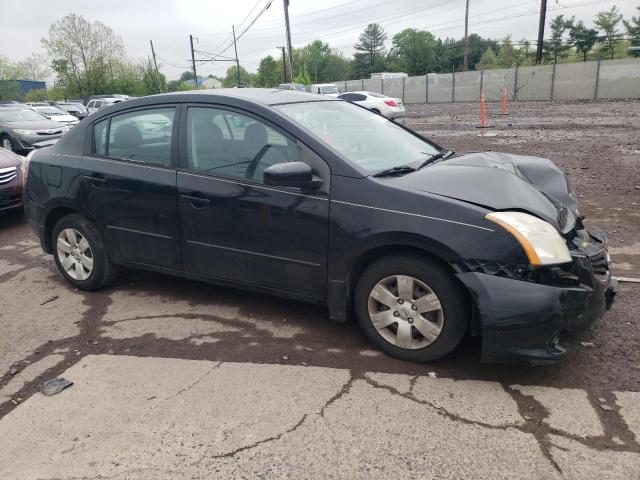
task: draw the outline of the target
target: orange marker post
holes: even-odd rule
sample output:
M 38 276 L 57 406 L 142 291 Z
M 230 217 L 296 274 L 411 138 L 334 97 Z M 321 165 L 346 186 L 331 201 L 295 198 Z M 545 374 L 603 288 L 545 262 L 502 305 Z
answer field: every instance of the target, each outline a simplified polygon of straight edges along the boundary
M 502 108 L 501 115 L 508 115 L 507 106 L 507 88 L 506 84 L 503 88 L 502 97 Z

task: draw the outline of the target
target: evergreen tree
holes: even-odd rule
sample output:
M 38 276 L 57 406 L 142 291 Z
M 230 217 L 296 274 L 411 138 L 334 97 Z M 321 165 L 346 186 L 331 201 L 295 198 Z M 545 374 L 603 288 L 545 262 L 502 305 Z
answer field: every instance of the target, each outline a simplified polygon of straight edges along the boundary
M 550 21 L 551 38 L 543 44 L 544 52 L 546 57 L 553 60 L 553 63 L 557 63 L 559 56 L 565 56 L 570 47 L 569 45 L 564 42 L 563 37 L 566 31 L 570 28 L 571 24 L 570 21 L 566 20 L 563 15 L 558 15 Z
M 610 10 L 599 12 L 596 16 L 594 23 L 602 31 L 601 39 L 605 45 L 604 52 L 610 56 L 610 60 L 614 58 L 615 50 L 617 44 L 623 35 L 618 30 L 618 26 L 622 20 L 622 16 L 616 6 L 613 6 Z
M 375 71 L 376 67 L 381 66 L 384 52 L 384 43 L 387 39 L 387 35 L 384 29 L 378 23 L 372 23 L 365 28 L 364 32 L 360 34 L 358 43 L 354 47 L 357 52 L 354 57 L 362 73 Z
M 638 17 L 634 16 L 632 17 L 631 21 L 623 20 L 626 29 L 628 34 L 631 39 L 631 45 L 636 47 L 640 47 L 640 14 Z M 640 52 L 633 52 L 633 56 L 640 56 Z M 640 6 L 636 8 L 640 12 Z
M 476 66 L 476 70 L 486 70 L 498 68 L 498 60 L 496 55 L 493 49 L 490 47 L 485 50 Z
M 579 53 L 583 55 L 583 61 L 587 61 L 587 54 L 593 47 L 597 41 L 598 35 L 596 29 L 587 28 L 582 21 L 576 22 L 572 18 L 570 29 L 569 31 L 570 43 L 576 50 Z

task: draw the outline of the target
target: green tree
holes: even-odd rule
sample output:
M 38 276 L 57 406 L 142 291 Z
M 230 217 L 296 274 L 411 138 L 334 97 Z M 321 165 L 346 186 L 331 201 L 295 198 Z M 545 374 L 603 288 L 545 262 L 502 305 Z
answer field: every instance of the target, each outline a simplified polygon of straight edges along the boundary
M 616 46 L 623 35 L 618 30 L 618 26 L 622 20 L 622 16 L 616 6 L 613 6 L 610 10 L 599 12 L 596 16 L 594 23 L 602 31 L 601 39 L 605 44 L 604 52 L 610 56 L 610 60 L 614 58 Z
M 78 95 L 84 96 L 96 93 L 103 93 L 112 83 L 117 65 L 121 63 L 125 55 L 123 42 L 110 28 L 98 21 L 91 23 L 83 17 L 75 14 L 69 14 L 50 26 L 48 38 L 44 38 L 40 41 L 52 60 L 52 65 L 58 77 L 58 81 Z
M 436 66 L 436 54 L 437 42 L 434 36 L 430 32 L 409 28 L 400 32 L 393 37 L 393 46 L 389 56 L 397 58 L 400 64 L 398 70 L 402 70 L 410 75 L 421 75 L 434 70 Z
M 364 31 L 360 34 L 358 42 L 353 46 L 357 53 L 353 54 L 358 66 L 359 73 L 363 74 L 367 74 L 375 71 L 377 67 L 381 67 L 383 63 L 384 53 L 384 43 L 387 39 L 387 35 L 384 29 L 377 23 L 368 24 Z
M 631 21 L 623 20 L 626 29 L 631 41 L 631 45 L 636 47 L 640 47 L 640 14 L 638 17 L 634 16 L 632 17 Z M 640 56 L 640 52 L 635 52 L 631 53 L 635 56 Z M 640 12 L 640 6 L 636 8 Z
M 597 30 L 586 27 L 582 21 L 576 23 L 574 19 L 572 19 L 569 33 L 570 43 L 583 58 L 583 62 L 587 60 L 587 55 L 597 42 L 598 34 Z
M 270 55 L 261 59 L 260 62 L 257 73 L 257 84 L 262 87 L 273 87 L 278 85 L 281 80 L 281 65 Z
M 294 79 L 294 82 L 299 84 L 306 85 L 311 85 L 312 83 L 311 79 L 309 77 L 308 71 L 306 65 L 303 65 L 301 69 L 299 69 L 298 73 Z
M 0 100 L 22 100 L 21 95 L 21 91 L 20 86 L 18 82 L 13 80 L 0 80 Z
M 499 67 L 497 57 L 493 49 L 490 47 L 485 50 L 480 59 L 475 66 L 476 70 L 485 70 L 494 69 Z
M 179 79 L 180 82 L 183 82 L 194 79 L 193 71 L 191 70 L 185 70 L 181 75 Z
M 516 64 L 516 60 L 518 55 L 517 51 L 512 44 L 510 36 L 508 36 L 500 43 L 497 59 L 497 65 L 502 68 L 510 68 Z
M 551 59 L 553 63 L 557 63 L 559 57 L 567 56 L 566 55 L 570 47 L 564 40 L 563 38 L 565 34 L 571 27 L 571 22 L 563 17 L 565 15 L 558 15 L 549 22 L 551 33 L 550 39 L 543 44 L 545 58 Z
M 223 87 L 227 88 L 236 86 L 238 85 L 237 76 L 237 68 L 235 64 L 227 69 L 225 78 L 222 81 Z M 240 66 L 239 68 L 240 78 L 240 84 L 247 86 L 253 85 L 254 76 L 247 71 L 244 67 Z

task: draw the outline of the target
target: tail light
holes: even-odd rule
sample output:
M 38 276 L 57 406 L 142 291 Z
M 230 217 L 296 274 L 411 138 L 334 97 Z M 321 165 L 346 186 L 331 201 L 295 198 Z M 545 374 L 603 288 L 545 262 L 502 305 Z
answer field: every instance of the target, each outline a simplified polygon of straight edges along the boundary
M 389 100 L 384 100 L 384 103 L 389 106 L 392 107 L 396 107 L 396 102 L 394 100 L 388 99 Z

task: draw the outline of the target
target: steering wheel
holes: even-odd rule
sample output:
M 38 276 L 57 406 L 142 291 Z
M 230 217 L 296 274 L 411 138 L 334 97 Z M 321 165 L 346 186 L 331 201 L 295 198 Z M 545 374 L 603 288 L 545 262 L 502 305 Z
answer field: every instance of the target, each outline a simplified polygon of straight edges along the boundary
M 261 148 L 249 163 L 246 170 L 245 174 L 245 178 L 253 178 L 258 165 L 260 161 L 264 156 L 271 147 L 272 149 L 272 145 L 266 144 Z

